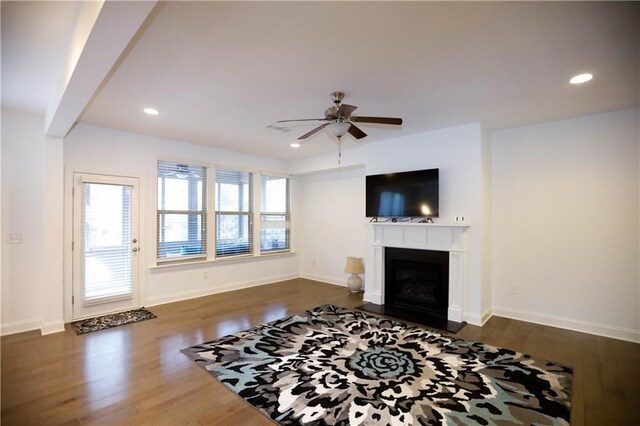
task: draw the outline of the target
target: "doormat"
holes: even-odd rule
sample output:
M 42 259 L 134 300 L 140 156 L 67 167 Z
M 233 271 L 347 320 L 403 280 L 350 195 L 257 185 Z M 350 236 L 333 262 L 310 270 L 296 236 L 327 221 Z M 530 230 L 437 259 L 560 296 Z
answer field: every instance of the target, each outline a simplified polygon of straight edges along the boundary
M 520 424 L 569 425 L 573 371 L 570 367 L 509 350 L 475 342 L 466 341 L 423 328 L 330 305 L 325 305 L 306 312 L 182 350 L 185 355 L 231 390 L 276 422 L 282 425 L 312 424 L 317 425 L 436 425 L 505 425 Z
M 141 308 L 128 311 L 105 315 L 77 321 L 71 323 L 77 335 L 84 334 L 137 322 L 157 318 L 153 313 L 144 308 Z

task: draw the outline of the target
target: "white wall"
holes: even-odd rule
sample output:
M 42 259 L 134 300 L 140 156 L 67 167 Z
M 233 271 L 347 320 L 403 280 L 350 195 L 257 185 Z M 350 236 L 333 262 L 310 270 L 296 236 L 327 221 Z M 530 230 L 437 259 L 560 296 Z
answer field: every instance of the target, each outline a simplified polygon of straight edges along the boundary
M 65 138 L 64 157 L 67 179 L 67 194 L 70 195 L 70 175 L 73 171 L 82 172 L 98 172 L 139 177 L 141 198 L 141 280 L 141 299 L 145 305 L 152 305 L 295 277 L 299 275 L 299 259 L 297 254 L 279 255 L 247 260 L 224 260 L 204 264 L 155 268 L 155 254 L 152 249 L 155 236 L 156 222 L 155 167 L 158 157 L 162 157 L 230 165 L 262 171 L 285 172 L 283 161 L 207 147 L 190 143 L 118 131 L 110 129 L 80 124 Z M 71 203 L 66 201 L 65 236 L 71 239 Z M 293 235 L 295 240 L 297 230 L 294 223 Z M 297 196 L 294 185 L 293 200 Z M 66 287 L 71 288 L 67 278 Z M 70 251 L 65 256 L 70 259 Z
M 492 251 L 491 245 L 492 239 L 492 184 L 491 161 L 491 136 L 488 127 L 483 124 L 481 136 L 481 193 L 482 229 L 482 297 L 481 306 L 482 318 L 484 322 L 490 317 L 492 310 L 492 261 L 491 263 Z
M 301 275 L 307 278 L 344 285 L 348 277 L 344 270 L 347 256 L 364 257 L 365 251 L 365 229 L 364 207 L 365 203 L 364 188 L 364 168 L 310 175 L 297 178 L 301 187 L 298 199 L 298 218 L 302 231 L 300 237 L 299 248 L 301 255 Z
M 492 255 L 494 312 L 500 315 L 633 340 L 640 341 L 639 226 L 639 122 L 637 109 L 628 109 L 609 113 L 492 132 L 493 228 Z M 511 294 L 513 286 L 518 294 Z
M 482 170 L 482 147 L 480 122 L 463 125 L 393 139 L 368 145 L 366 156 L 366 175 L 434 168 L 440 168 L 440 212 L 438 222 L 454 222 L 456 216 L 462 216 L 472 225 L 467 232 L 467 285 L 465 292 L 463 311 L 465 320 L 478 325 L 483 321 L 482 282 L 483 249 Z
M 63 138 L 45 137 L 44 143 L 43 198 L 43 208 L 41 213 L 43 224 L 42 249 L 44 254 L 42 267 L 43 275 L 42 292 L 40 296 L 43 300 L 41 333 L 45 334 L 58 332 L 64 330 L 64 294 L 63 290 L 64 276 L 64 259 L 63 255 L 64 245 L 64 181 Z
M 482 193 L 488 188 L 483 176 L 481 126 L 477 122 L 368 144 L 343 152 L 343 162 L 346 167 L 352 167 L 359 162 L 365 166 L 364 175 L 434 168 L 440 168 L 440 216 L 436 221 L 453 222 L 456 216 L 462 216 L 472 225 L 467 233 L 468 243 L 468 284 L 465 295 L 465 312 L 467 321 L 477 324 L 482 322 L 483 306 L 490 303 L 481 299 L 491 292 L 483 291 L 483 255 L 489 255 L 483 251 L 483 221 Z M 337 166 L 337 155 L 326 155 L 292 161 L 289 170 L 302 174 L 311 171 L 331 170 L 325 175 L 304 177 L 304 208 L 308 211 L 304 214 L 303 229 L 303 274 L 331 278 L 338 274 L 345 275 L 340 271 L 343 266 L 345 253 L 325 254 L 326 262 L 313 264 L 313 258 L 322 259 L 322 253 L 340 247 L 325 241 L 327 231 L 341 242 L 346 240 L 342 234 L 348 226 L 348 250 L 354 252 L 361 247 L 367 252 L 365 245 L 367 224 L 364 214 L 364 179 L 358 175 L 362 172 L 337 173 L 332 170 Z M 326 207 L 334 191 L 334 198 L 342 200 L 335 209 Z M 365 254 L 365 263 L 373 264 L 369 255 Z M 315 223 L 322 223 L 322 227 L 316 227 Z M 339 263 L 331 263 L 334 257 Z M 349 201 L 347 190 L 352 194 Z M 313 254 L 308 255 L 307 250 L 311 250 Z
M 77 126 L 63 143 L 66 180 L 72 171 L 92 171 L 138 176 L 141 182 L 143 226 L 141 240 L 149 248 L 155 234 L 155 162 L 158 156 L 231 164 L 253 169 L 298 173 L 293 185 L 294 247 L 298 253 L 287 256 L 151 269 L 155 261 L 151 250 L 144 250 L 142 300 L 148 305 L 292 277 L 300 274 L 343 284 L 347 276 L 342 272 L 345 256 L 364 256 L 367 226 L 364 217 L 364 175 L 438 167 L 441 173 L 441 206 L 439 222 L 453 221 L 455 216 L 463 216 L 472 224 L 468 232 L 468 287 L 465 309 L 471 322 L 479 323 L 492 303 L 495 314 L 633 340 L 640 341 L 640 140 L 638 108 L 493 132 L 490 140 L 478 122 L 356 147 L 343 152 L 343 169 L 337 172 L 337 154 L 286 162 L 181 142 L 84 125 Z M 46 307 L 42 299 L 60 297 L 62 289 L 45 288 L 44 268 L 55 270 L 54 262 L 45 260 L 45 247 L 60 247 L 49 215 L 62 197 L 51 197 L 49 175 L 59 175 L 59 148 L 45 145 L 42 117 L 2 111 L 1 179 L 2 197 L 2 334 L 41 327 L 44 320 L 56 321 L 57 301 Z M 65 240 L 70 240 L 70 184 L 65 182 Z M 8 244 L 8 235 L 22 233 L 22 244 Z M 66 265 L 65 286 L 69 285 L 69 269 Z M 70 251 L 65 251 L 65 265 L 70 261 Z M 510 294 L 515 285 L 518 295 Z
M 289 161 L 288 164 L 288 172 L 294 175 L 302 175 L 314 173 L 324 173 L 336 171 L 341 171 L 352 168 L 362 168 L 366 160 L 367 145 L 364 143 L 353 143 L 343 142 L 342 156 L 339 164 L 339 154 L 337 144 L 334 152 L 310 157 L 305 157 Z M 304 149 L 304 145 L 303 147 L 299 149 Z
M 1 129 L 2 145 L 1 157 L 2 165 L 2 312 L 2 335 L 40 327 L 42 315 L 42 292 L 44 255 L 43 250 L 43 223 L 44 165 L 44 122 L 43 117 L 2 110 L 2 125 Z M 9 234 L 21 234 L 22 242 L 18 244 L 8 244 Z

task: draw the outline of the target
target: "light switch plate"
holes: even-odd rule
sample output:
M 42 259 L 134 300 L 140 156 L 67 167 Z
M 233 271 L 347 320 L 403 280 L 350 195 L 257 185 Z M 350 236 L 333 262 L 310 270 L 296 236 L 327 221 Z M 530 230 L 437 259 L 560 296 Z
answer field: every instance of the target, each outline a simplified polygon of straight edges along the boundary
M 13 233 L 8 235 L 8 243 L 11 244 L 17 244 L 22 243 L 22 234 L 20 233 Z

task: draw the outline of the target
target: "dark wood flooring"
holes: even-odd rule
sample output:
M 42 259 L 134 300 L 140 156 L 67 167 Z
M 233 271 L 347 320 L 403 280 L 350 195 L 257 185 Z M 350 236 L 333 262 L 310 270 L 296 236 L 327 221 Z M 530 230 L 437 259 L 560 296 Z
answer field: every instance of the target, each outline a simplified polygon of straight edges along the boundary
M 302 279 L 268 285 L 149 308 L 159 318 L 135 324 L 78 336 L 67 326 L 66 332 L 43 336 L 37 331 L 1 337 L 1 425 L 96 424 L 176 425 L 180 424 L 249 425 L 271 424 L 270 421 L 195 365 L 178 351 L 183 348 L 245 329 L 326 303 L 354 307 L 362 303 L 361 296 L 352 294 L 345 288 Z M 527 353 L 574 366 L 572 417 L 572 425 L 638 425 L 640 417 L 640 345 L 551 327 L 494 317 L 483 328 L 467 325 L 457 336 Z

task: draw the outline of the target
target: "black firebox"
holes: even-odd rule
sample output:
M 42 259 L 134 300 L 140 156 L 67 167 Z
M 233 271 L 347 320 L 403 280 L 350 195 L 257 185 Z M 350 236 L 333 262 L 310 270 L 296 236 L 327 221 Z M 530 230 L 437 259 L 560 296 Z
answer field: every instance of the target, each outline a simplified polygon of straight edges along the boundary
M 447 316 L 449 295 L 449 252 L 440 251 L 407 249 L 386 247 L 385 252 L 385 306 L 405 310 L 411 311 L 418 315 L 423 313 L 439 317 L 446 320 Z
M 449 290 L 449 252 L 385 247 L 384 297 L 384 304 L 380 305 L 369 302 L 365 303 L 357 308 L 365 311 L 405 320 L 454 333 L 459 332 L 467 323 L 448 320 Z

